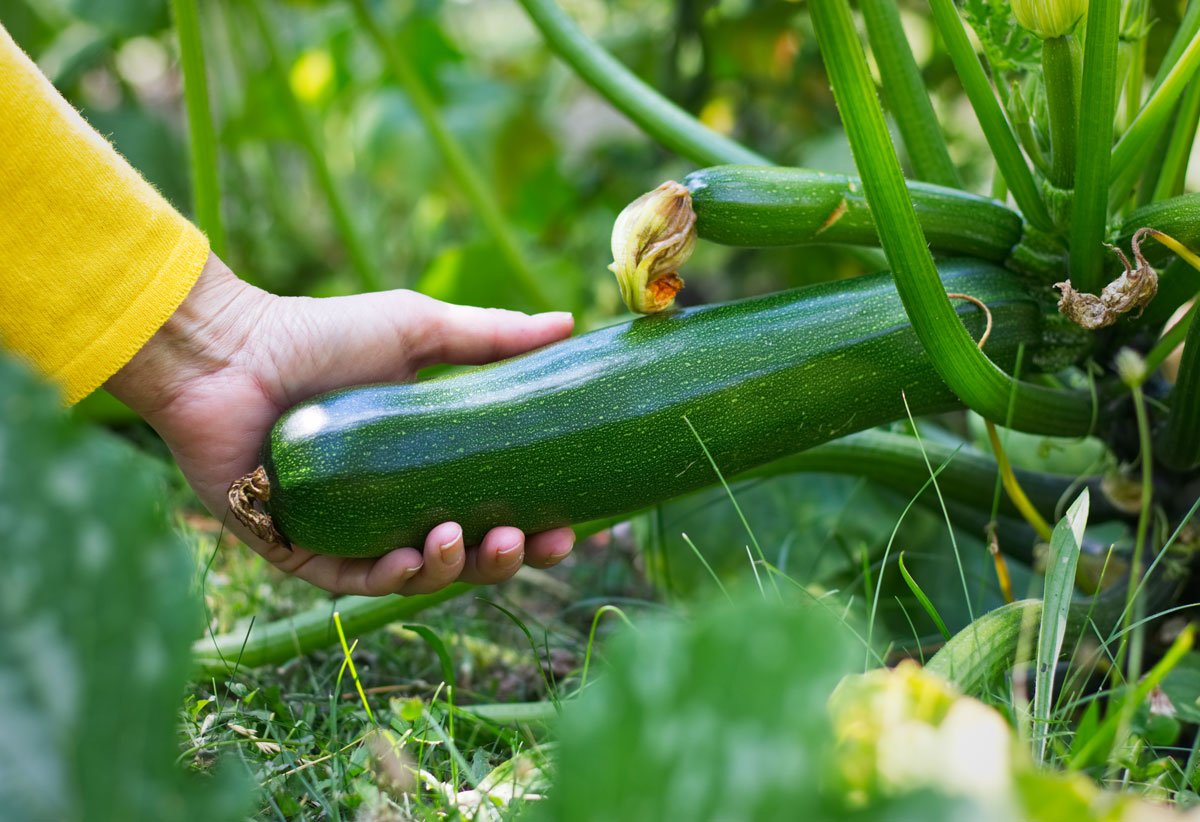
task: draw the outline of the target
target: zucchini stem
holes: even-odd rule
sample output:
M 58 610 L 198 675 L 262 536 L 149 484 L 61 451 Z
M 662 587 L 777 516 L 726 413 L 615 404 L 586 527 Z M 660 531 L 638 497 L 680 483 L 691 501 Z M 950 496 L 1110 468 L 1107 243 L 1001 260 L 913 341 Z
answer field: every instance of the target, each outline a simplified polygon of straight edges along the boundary
M 1077 435 L 1089 432 L 1093 424 L 1092 401 L 1082 394 L 1056 391 L 1014 380 L 980 352 L 947 299 L 906 186 L 866 62 L 847 0 L 810 0 L 809 9 L 837 103 L 885 253 L 893 269 L 895 286 L 918 338 L 942 379 L 969 407 L 986 417 L 1002 421 L 1009 414 L 1010 396 L 1015 393 L 1012 427 L 1039 433 Z M 964 39 L 956 9 L 950 4 L 949 12 Z M 1006 120 L 1002 124 L 1020 156 Z M 1029 174 L 1022 157 L 1020 166 Z
M 1109 199 L 1110 163 L 1117 82 L 1117 58 L 1121 3 L 1117 0 L 1092 0 L 1086 20 L 1080 108 L 1079 139 L 1076 156 L 1075 186 L 1070 235 L 1070 276 L 1082 291 L 1097 292 L 1103 281 L 1102 253 Z
M 255 470 L 233 482 L 230 487 L 227 496 L 231 511 L 237 519 L 242 524 L 258 538 L 269 544 L 276 544 L 291 548 L 290 544 L 275 527 L 270 515 L 259 507 L 270 500 L 270 486 L 264 466 L 259 465 Z
M 960 175 L 950 156 L 944 134 L 931 103 L 920 68 L 915 59 L 903 26 L 898 5 L 892 0 L 862 0 L 860 7 L 866 25 L 869 42 L 880 69 L 884 97 L 894 117 L 910 159 L 916 179 L 953 188 L 963 188 Z
M 1031 171 L 1021 151 L 1012 128 L 1004 114 L 982 64 L 969 38 L 963 21 L 953 0 L 931 0 L 930 4 L 937 29 L 944 39 L 949 55 L 995 158 L 998 167 L 1027 221 L 1044 232 L 1053 230 L 1054 224 Z
M 1042 59 L 1044 83 L 1049 117 L 1051 156 L 1051 182 L 1059 189 L 1070 189 L 1074 186 L 1076 130 L 1078 113 L 1077 76 L 1078 47 L 1072 35 L 1046 39 L 1042 44 Z
M 730 163 L 758 165 L 771 165 L 769 160 L 734 141 L 710 129 L 645 83 L 580 30 L 571 18 L 552 0 L 518 0 L 551 47 L 581 78 L 639 126 L 646 133 L 668 149 L 702 166 Z

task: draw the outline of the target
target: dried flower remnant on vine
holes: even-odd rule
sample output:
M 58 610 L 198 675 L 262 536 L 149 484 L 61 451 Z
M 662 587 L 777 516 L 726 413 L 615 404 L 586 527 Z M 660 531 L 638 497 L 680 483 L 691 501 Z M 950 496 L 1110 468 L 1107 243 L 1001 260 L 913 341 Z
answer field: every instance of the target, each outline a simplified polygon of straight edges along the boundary
M 678 182 L 668 181 L 629 204 L 619 215 L 614 225 L 612 237 L 613 263 L 608 267 L 616 276 L 624 302 L 631 311 L 646 314 L 660 312 L 670 307 L 683 284 L 677 270 L 691 257 L 696 241 L 695 216 L 689 190 Z
M 1033 33 L 1040 39 L 1047 39 L 1064 36 L 1071 33 L 1088 10 L 1088 0 L 1012 0 L 1012 8 L 1014 16 L 1019 24 Z
M 1141 251 L 1141 241 L 1148 234 L 1158 233 L 1147 227 L 1135 232 L 1131 243 L 1136 266 L 1132 265 L 1124 253 L 1118 248 L 1110 246 L 1120 259 L 1126 271 L 1106 286 L 1099 296 L 1076 291 L 1069 280 L 1054 284 L 1062 293 L 1058 306 L 1060 313 L 1083 328 L 1093 330 L 1113 325 L 1124 314 L 1135 309 L 1140 313 L 1158 292 L 1158 276 Z

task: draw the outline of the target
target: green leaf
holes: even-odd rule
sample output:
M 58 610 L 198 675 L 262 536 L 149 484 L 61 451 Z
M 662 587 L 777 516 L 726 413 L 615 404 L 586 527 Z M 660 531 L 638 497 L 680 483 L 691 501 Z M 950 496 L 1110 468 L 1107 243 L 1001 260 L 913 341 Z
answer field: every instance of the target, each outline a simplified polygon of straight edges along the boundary
M 1088 517 L 1090 497 L 1086 488 L 1079 496 L 1056 526 L 1052 536 L 1047 566 L 1036 657 L 1035 692 L 1033 711 L 1035 750 L 1038 761 L 1044 761 L 1049 737 L 1049 725 L 1053 704 L 1053 691 L 1058 659 L 1066 636 L 1077 565 Z
M 952 637 L 943 619 L 932 602 L 906 568 L 904 561 L 904 555 L 902 551 L 898 557 L 899 568 L 906 583 L 922 607 L 934 622 L 940 632 L 947 641 Z
M 61 410 L 56 395 L 11 361 L 0 358 L 0 523 L 5 536 L 0 543 L 0 616 L 6 629 L 0 633 L 0 768 L 0 805 L 6 818 L 34 820 L 230 820 L 245 817 L 247 791 L 231 773 L 205 783 L 187 777 L 173 766 L 178 753 L 174 729 L 189 668 L 188 642 L 200 629 L 200 607 L 191 583 L 193 565 L 184 546 L 170 528 L 161 508 L 163 476 L 155 464 L 121 442 L 77 424 Z
M 534 808 L 535 818 L 576 820 L 653 819 L 842 819 L 850 811 L 836 783 L 832 731 L 826 703 L 836 683 L 862 655 L 844 627 L 818 607 L 800 608 L 754 597 L 731 604 L 701 606 L 694 621 L 659 619 L 622 632 L 606 656 L 612 664 L 578 699 L 565 704 L 558 735 L 555 790 Z M 925 793 L 859 811 L 853 818 L 953 818 L 942 803 Z
M 988 63 L 995 74 L 1017 71 L 1035 73 L 1040 66 L 1040 42 L 1029 32 L 1018 25 L 1012 13 L 1010 0 L 966 0 L 962 4 L 962 13 L 978 37 Z
M 575 820 L 745 818 L 801 818 L 813 805 L 830 736 L 824 703 L 840 675 L 850 670 L 847 646 L 834 628 L 813 615 L 746 602 L 738 609 L 710 609 L 695 623 L 665 621 L 623 634 L 612 654 L 612 667 L 579 700 L 566 707 L 559 735 L 558 785 L 545 802 L 543 818 Z

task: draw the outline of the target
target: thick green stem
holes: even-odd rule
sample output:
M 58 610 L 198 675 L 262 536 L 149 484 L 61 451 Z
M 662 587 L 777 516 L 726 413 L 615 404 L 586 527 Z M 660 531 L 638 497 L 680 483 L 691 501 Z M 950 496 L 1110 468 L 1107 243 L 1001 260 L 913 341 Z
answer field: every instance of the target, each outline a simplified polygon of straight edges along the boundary
M 172 0 L 171 7 L 179 43 L 189 141 L 193 211 L 196 222 L 208 238 L 211 250 L 220 257 L 225 255 L 225 235 L 220 206 L 220 189 L 218 165 L 218 150 L 211 113 L 201 27 L 195 0 Z
M 1200 464 L 1200 323 L 1193 319 L 1188 330 L 1176 384 L 1171 394 L 1171 405 L 1166 428 L 1163 434 L 1158 452 L 1160 458 L 1167 466 L 1176 470 L 1190 470 Z
M 992 457 L 971 448 L 926 438 L 919 441 L 912 436 L 879 430 L 866 430 L 775 461 L 736 477 L 740 480 L 804 472 L 845 474 L 865 478 L 909 495 L 919 491 L 928 478 L 926 458 L 935 466 L 946 464 L 937 477 L 945 498 L 984 512 L 992 508 L 998 465 Z M 1048 520 L 1056 520 L 1058 507 L 1070 493 L 1080 491 L 1079 477 L 1054 475 L 1016 469 L 1015 474 L 1022 488 L 1038 512 Z M 1100 477 L 1084 478 L 1083 484 L 1090 488 L 1095 504 L 1091 520 L 1101 521 L 1122 516 L 1108 501 L 1100 489 Z M 1006 516 L 1019 516 L 1019 512 L 1007 497 L 1001 497 L 999 511 Z
M 701 166 L 730 163 L 770 165 L 770 161 L 730 139 L 711 130 L 650 87 L 584 34 L 553 0 L 518 0 L 557 54 L 585 81 L 649 135 L 667 148 Z
M 1119 204 L 1125 201 L 1136 182 L 1148 157 L 1166 126 L 1180 99 L 1200 68 L 1200 33 L 1196 33 L 1179 59 L 1124 133 L 1111 153 L 1111 163 L 1109 204 Z
M 194 667 L 198 676 L 228 676 L 236 670 L 276 664 L 336 644 L 338 639 L 332 619 L 333 612 L 338 611 L 347 637 L 355 637 L 400 620 L 411 618 L 422 611 L 475 590 L 473 586 L 455 583 L 434 594 L 412 596 L 368 597 L 346 596 L 280 620 L 253 625 L 250 629 L 197 640 L 193 647 Z
M 550 310 L 555 306 L 529 265 L 527 259 L 484 178 L 448 128 L 421 78 L 407 57 L 387 35 L 365 0 L 351 0 L 360 23 L 374 42 L 392 76 L 399 82 L 421 119 L 451 175 L 482 221 L 526 295 L 539 310 Z
M 1058 392 L 1013 380 L 979 351 L 948 300 L 929 251 L 896 157 L 849 7 L 848 0 L 810 0 L 810 10 L 842 119 L 903 305 L 917 335 L 939 375 L 971 409 L 994 421 L 1005 422 L 1009 412 L 1010 398 L 1015 396 L 1011 427 L 1037 432 L 1076 435 L 1087 433 L 1093 424 L 1091 399 L 1082 394 Z
M 268 54 L 269 67 L 282 109 L 288 120 L 293 134 L 306 152 L 316 183 L 323 193 L 339 235 L 363 289 L 367 291 L 375 291 L 382 288 L 382 281 L 376 268 L 370 261 L 363 238 L 351 217 L 347 204 L 329 166 L 315 127 L 291 91 L 285 64 L 274 26 L 267 18 L 258 0 L 249 0 L 246 4 L 254 19 L 259 36 Z
M 1080 108 L 1079 136 L 1076 160 L 1075 187 L 1070 238 L 1070 277 L 1077 290 L 1098 294 L 1103 284 L 1102 254 L 1106 253 L 1103 244 L 1108 208 L 1109 171 L 1117 78 L 1117 50 L 1119 34 L 1120 0 L 1092 0 L 1087 17 Z
M 995 158 L 998 167 L 1027 221 L 1043 231 L 1050 231 L 1055 227 L 1011 127 L 1004 114 L 977 54 L 971 43 L 953 0 L 931 0 L 930 4 L 937 27 L 943 38 L 952 61 Z
M 1189 330 L 1194 321 L 1198 309 L 1197 304 L 1193 304 L 1192 308 L 1178 321 L 1173 324 L 1159 339 L 1145 357 L 1145 371 L 1148 376 L 1154 374 L 1174 351 L 1185 342 Z
M 1075 152 L 1078 112 L 1075 43 L 1072 34 L 1043 40 L 1042 64 L 1048 111 L 1051 151 L 1051 182 L 1059 189 L 1070 189 L 1074 186 L 1075 164 Z
M 961 178 L 950 156 L 942 129 L 938 121 L 903 27 L 898 6 L 893 0 L 861 0 L 860 8 L 866 24 L 870 45 L 880 70 L 884 97 L 899 129 L 917 179 L 953 188 L 962 188 Z

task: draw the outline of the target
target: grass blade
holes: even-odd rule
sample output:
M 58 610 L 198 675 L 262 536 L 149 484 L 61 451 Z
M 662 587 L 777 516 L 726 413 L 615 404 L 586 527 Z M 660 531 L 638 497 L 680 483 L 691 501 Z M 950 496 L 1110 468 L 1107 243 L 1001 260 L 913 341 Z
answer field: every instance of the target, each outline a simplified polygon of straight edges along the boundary
M 1033 711 L 1034 745 L 1035 756 L 1039 762 L 1044 762 L 1049 738 L 1050 717 L 1053 705 L 1053 694 L 1057 663 L 1067 631 L 1067 623 L 1073 594 L 1076 569 L 1088 517 L 1090 497 L 1086 488 L 1056 526 L 1050 542 L 1036 655 L 1035 688 Z
M 1194 643 L 1194 625 L 1188 624 L 1162 658 L 1132 690 L 1125 701 L 1111 708 L 1102 724 L 1068 764 L 1069 770 L 1077 770 L 1100 762 L 1108 755 L 1117 739 L 1123 717 L 1147 700 L 1152 692 L 1191 649 Z
M 902 551 L 898 557 L 898 565 L 903 578 L 911 591 L 926 612 L 934 622 L 939 631 L 946 640 L 950 641 L 951 635 L 944 621 L 931 601 L 908 571 L 904 563 L 904 555 Z

